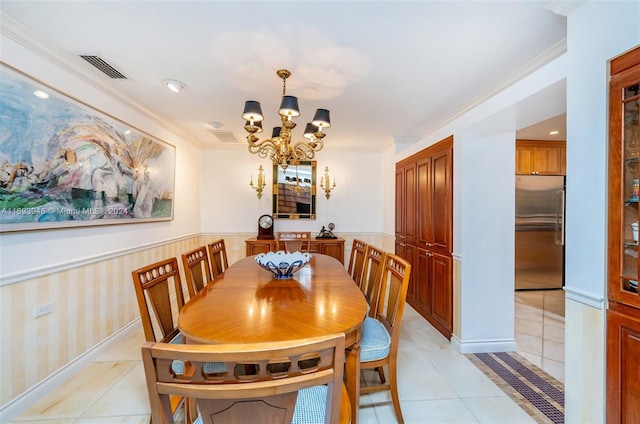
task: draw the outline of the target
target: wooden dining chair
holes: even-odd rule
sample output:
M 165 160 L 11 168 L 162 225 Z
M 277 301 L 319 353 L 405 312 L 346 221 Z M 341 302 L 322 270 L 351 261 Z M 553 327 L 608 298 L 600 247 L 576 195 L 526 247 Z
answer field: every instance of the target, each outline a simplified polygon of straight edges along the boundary
M 212 281 L 212 273 L 207 253 L 207 246 L 201 246 L 182 254 L 182 261 L 188 289 L 190 297 L 192 297 Z
M 366 254 L 367 244 L 363 241 L 358 239 L 354 239 L 352 245 L 348 267 L 348 271 L 351 276 L 358 286 L 361 286 L 363 273 L 364 259 Z
M 278 251 L 283 250 L 290 252 L 300 251 L 303 252 L 309 252 L 310 250 L 311 232 L 295 231 L 290 231 L 286 232 L 276 232 L 276 248 Z
M 169 395 L 189 396 L 190 401 L 195 400 L 199 414 L 195 422 L 204 424 L 235 423 L 273 423 L 310 422 L 339 423 L 350 418 L 350 406 L 343 381 L 345 339 L 343 333 L 294 341 L 247 344 L 222 344 L 208 345 L 194 344 L 174 345 L 162 343 L 146 343 L 141 349 L 153 421 L 160 423 L 174 423 L 169 401 Z M 205 369 L 206 362 L 217 362 L 226 364 L 228 371 L 211 373 Z M 177 359 L 185 363 L 184 373 L 174 373 L 170 364 Z
M 364 322 L 362 328 L 361 348 L 360 357 L 362 370 L 371 369 L 377 370 L 386 365 L 389 373 L 387 381 L 382 381 L 378 384 L 368 381 L 366 386 L 361 386 L 360 394 L 366 394 L 381 391 L 390 390 L 393 405 L 397 421 L 402 424 L 403 420 L 398 393 L 397 380 L 397 358 L 401 326 L 409 280 L 411 265 L 405 260 L 394 254 L 388 253 L 383 256 L 380 291 L 375 318 L 367 317 Z
M 146 342 L 153 342 L 160 341 L 165 343 L 180 344 L 184 341 L 174 319 L 185 304 L 183 290 L 177 260 L 176 258 L 169 258 L 132 271 L 132 277 Z M 185 404 L 184 396 L 172 396 L 169 403 L 170 407 L 169 411 L 174 414 Z M 173 284 L 176 299 L 175 312 L 171 302 L 170 280 Z M 184 365 L 178 361 L 171 365 L 176 372 L 180 372 Z M 154 326 L 159 329 L 160 334 L 157 338 Z M 154 316 L 155 325 L 151 318 L 152 312 Z M 184 413 L 188 416 L 186 408 Z M 163 421 L 156 421 L 157 424 Z
M 377 313 L 378 298 L 380 293 L 383 267 L 380 265 L 383 264 L 385 252 L 378 248 L 372 245 L 367 245 L 363 262 L 363 270 L 360 287 L 366 299 L 369 306 L 369 316 L 375 318 Z
M 226 249 L 224 239 L 219 239 L 207 245 L 211 264 L 212 279 L 219 278 L 229 266 L 228 262 L 228 258 Z

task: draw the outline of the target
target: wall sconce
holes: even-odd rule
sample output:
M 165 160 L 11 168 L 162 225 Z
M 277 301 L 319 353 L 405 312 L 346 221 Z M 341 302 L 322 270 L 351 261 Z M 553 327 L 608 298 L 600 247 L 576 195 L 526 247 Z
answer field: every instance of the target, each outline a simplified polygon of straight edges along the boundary
M 321 180 L 320 185 L 321 188 L 325 191 L 326 197 L 328 200 L 330 198 L 330 194 L 332 190 L 336 187 L 335 179 L 335 177 L 332 186 L 331 184 L 328 167 L 325 167 L 325 173 Z
M 257 179 L 257 183 L 254 187 L 253 181 L 251 176 L 250 186 L 254 189 L 256 190 L 258 199 L 260 199 L 262 195 L 263 190 L 266 185 L 265 179 L 263 173 L 263 169 L 261 165 L 260 165 Z

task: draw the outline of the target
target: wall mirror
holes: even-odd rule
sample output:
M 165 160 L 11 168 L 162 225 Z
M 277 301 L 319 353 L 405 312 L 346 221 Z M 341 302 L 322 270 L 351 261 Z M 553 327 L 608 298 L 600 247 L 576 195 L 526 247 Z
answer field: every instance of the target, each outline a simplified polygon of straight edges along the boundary
M 298 161 L 300 162 L 290 164 L 284 171 L 281 166 L 274 165 L 273 170 L 273 218 L 278 219 L 316 219 L 316 161 Z

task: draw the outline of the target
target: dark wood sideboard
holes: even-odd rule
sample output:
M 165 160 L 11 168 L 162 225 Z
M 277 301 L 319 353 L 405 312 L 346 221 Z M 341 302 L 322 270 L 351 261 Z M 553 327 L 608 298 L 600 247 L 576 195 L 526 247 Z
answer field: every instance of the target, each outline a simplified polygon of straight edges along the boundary
M 337 259 L 344 264 L 344 245 L 345 241 L 343 238 L 331 239 L 320 239 L 312 238 L 310 245 L 310 249 L 311 253 L 319 253 L 331 256 Z M 276 250 L 276 244 L 275 240 L 259 240 L 254 237 L 246 240 L 246 256 L 249 256 Z

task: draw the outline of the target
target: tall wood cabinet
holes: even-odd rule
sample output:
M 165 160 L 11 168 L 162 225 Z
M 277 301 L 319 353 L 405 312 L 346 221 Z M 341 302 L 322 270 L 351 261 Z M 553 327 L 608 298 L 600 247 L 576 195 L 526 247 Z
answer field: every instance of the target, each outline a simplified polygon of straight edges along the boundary
M 452 214 L 453 137 L 450 137 L 396 164 L 396 254 L 408 260 L 412 265 L 412 273 L 407 296 L 407 302 L 445 336 L 450 339 L 453 327 L 452 270 Z
M 607 351 L 607 423 L 640 423 L 640 300 L 638 289 L 639 268 L 637 224 L 640 217 L 638 206 L 639 189 L 640 107 L 640 47 L 611 61 L 611 77 L 609 87 L 609 131 L 608 270 Z

